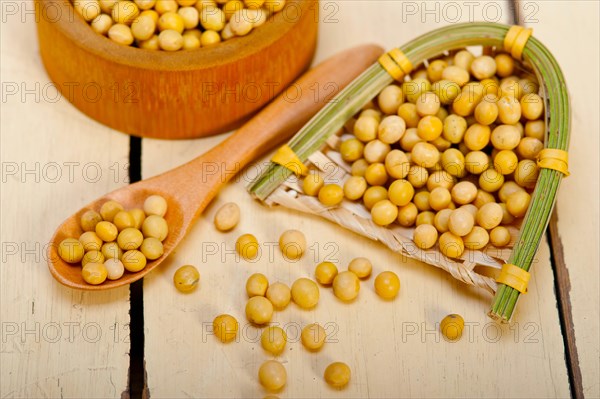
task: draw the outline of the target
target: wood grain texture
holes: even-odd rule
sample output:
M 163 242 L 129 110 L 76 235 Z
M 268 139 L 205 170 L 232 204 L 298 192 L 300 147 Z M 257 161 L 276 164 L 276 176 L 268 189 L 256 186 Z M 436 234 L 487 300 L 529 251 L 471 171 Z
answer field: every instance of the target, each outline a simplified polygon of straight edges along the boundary
M 314 54 L 317 32 L 318 8 L 314 0 L 289 0 L 285 9 L 273 16 L 270 21 L 243 38 L 236 38 L 209 48 L 171 53 L 146 50 L 119 45 L 95 33 L 74 10 L 67 0 L 35 0 L 39 15 L 38 34 L 42 59 L 50 76 L 68 99 L 84 113 L 113 128 L 138 136 L 173 139 L 193 138 L 227 131 L 237 126 L 273 98 L 307 68 Z
M 561 278 L 559 286 L 563 294 L 566 318 L 572 317 L 572 326 L 566 324 L 568 341 L 576 350 L 577 358 L 571 357 L 574 379 L 573 393 L 578 397 L 600 398 L 600 342 L 598 314 L 600 306 L 600 272 L 598 267 L 600 260 L 598 247 L 600 219 L 599 195 L 600 185 L 596 174 L 599 169 L 598 149 L 600 145 L 597 133 L 600 129 L 598 110 L 600 106 L 600 82 L 598 74 L 600 59 L 598 47 L 599 28 L 596 22 L 600 10 L 599 2 L 579 1 L 552 1 L 520 2 L 520 17 L 525 25 L 534 29 L 534 35 L 546 44 L 556 57 L 564 73 L 570 95 L 573 116 L 571 129 L 573 133 L 569 151 L 569 167 L 571 175 L 561 183 L 556 208 L 557 217 L 551 227 L 556 272 Z M 577 367 L 581 372 L 582 381 L 576 381 Z
M 53 88 L 36 53 L 37 49 L 34 18 L 22 19 L 20 12 L 33 5 L 28 3 L 13 3 L 20 7 L 16 15 L 3 14 L 5 21 L 0 25 L 2 90 L 0 152 L 2 171 L 0 194 L 0 239 L 2 247 L 2 266 L 0 270 L 0 298 L 2 339 L 0 343 L 0 394 L 2 398 L 83 397 L 119 397 L 127 388 L 129 340 L 129 295 L 127 287 L 104 293 L 85 293 L 68 289 L 57 283 L 48 272 L 46 266 L 46 245 L 56 225 L 76 208 L 104 192 L 126 184 L 127 172 L 128 138 L 97 123 L 80 113 Z
M 70 216 L 57 228 L 48 251 L 50 271 L 57 280 L 68 287 L 96 291 L 110 289 L 129 284 L 138 280 L 159 266 L 183 237 L 223 185 L 233 178 L 236 170 L 240 170 L 261 155 L 286 141 L 312 117 L 319 109 L 370 65 L 383 53 L 383 49 L 375 45 L 366 45 L 338 53 L 317 65 L 294 82 L 291 90 L 285 91 L 227 139 L 205 153 L 185 164 L 159 175 L 116 190 L 92 202 Z M 79 269 L 61 259 L 58 255 L 59 244 L 66 238 L 79 237 L 83 232 L 80 226 L 81 215 L 89 210 L 100 211 L 102 204 L 109 200 L 116 200 L 126 209 L 141 208 L 147 196 L 162 195 L 168 202 L 168 211 L 164 218 L 168 224 L 169 233 L 163 243 L 165 253 L 159 258 L 146 264 L 143 270 L 136 273 L 127 272 L 119 280 L 109 280 L 99 285 L 90 285 L 85 282 Z M 317 89 L 331 84 L 336 90 Z M 202 179 L 197 185 L 188 183 L 198 178 Z
M 157 271 L 144 278 L 147 382 L 151 397 L 260 397 L 266 394 L 257 382 L 257 370 L 261 363 L 270 358 L 257 343 L 258 329 L 247 325 L 244 313 L 246 297 L 244 289 L 246 278 L 254 272 L 264 273 L 272 282 L 279 281 L 290 284 L 298 277 L 312 277 L 316 263 L 325 260 L 334 261 L 342 271 L 353 257 L 366 256 L 373 261 L 375 274 L 385 270 L 395 270 L 402 282 L 401 295 L 393 302 L 382 302 L 373 292 L 373 277 L 363 282 L 358 299 L 351 304 L 341 304 L 329 289 L 321 287 L 321 301 L 314 311 L 303 311 L 292 304 L 284 311 L 275 313 L 274 321 L 288 328 L 290 343 L 280 359 L 288 371 L 288 384 L 278 397 L 566 397 L 570 394 L 548 245 L 544 242 L 539 249 L 529 293 L 521 299 L 514 324 L 500 327 L 485 316 L 491 297 L 485 292 L 467 287 L 436 268 L 393 254 L 380 245 L 317 218 L 279 208 L 267 209 L 249 198 L 244 186 L 259 173 L 267 157 L 246 169 L 224 188 L 178 248 Z M 320 60 L 337 51 L 367 41 L 376 41 L 389 49 L 446 22 L 439 14 L 425 14 L 419 2 L 416 10 L 406 10 L 408 2 L 322 2 L 319 45 L 316 59 Z M 192 158 L 225 137 L 213 137 L 200 140 L 180 142 L 143 141 L 143 176 L 148 177 Z M 280 233 L 293 227 L 304 232 L 311 249 L 299 263 L 284 260 L 276 245 Z M 239 342 L 223 346 L 207 330 L 214 317 L 221 313 L 230 313 L 240 321 L 242 335 Z M 331 338 L 319 354 L 307 353 L 297 339 L 296 328 L 316 321 L 326 326 Z M 436 331 L 437 324 L 447 313 L 461 313 L 472 330 L 459 343 L 447 344 Z M 242 209 L 242 223 L 232 232 L 223 234 L 215 230 L 212 219 L 217 209 L 228 201 L 236 201 Z M 346 390 L 331 390 L 322 380 L 323 369 L 332 361 L 344 361 L 350 365 L 354 377 Z M 184 296 L 173 287 L 172 277 L 176 269 L 184 264 L 195 264 L 201 273 L 200 288 L 195 292 Z M 235 238 L 244 233 L 254 233 L 262 244 L 263 253 L 257 263 L 237 260 L 234 251 Z M 511 13 L 506 2 L 490 3 L 489 10 L 500 5 L 502 21 L 507 22 Z M 470 19 L 467 5 L 459 2 L 463 21 Z M 482 3 L 474 10 L 473 19 L 481 21 Z

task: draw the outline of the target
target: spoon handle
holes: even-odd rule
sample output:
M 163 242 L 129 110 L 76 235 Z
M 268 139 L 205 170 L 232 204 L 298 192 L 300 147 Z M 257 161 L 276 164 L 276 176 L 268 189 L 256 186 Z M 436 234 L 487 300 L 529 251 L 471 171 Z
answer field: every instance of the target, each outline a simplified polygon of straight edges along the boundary
M 363 45 L 339 53 L 327 59 L 308 71 L 286 89 L 265 108 L 226 140 L 205 155 L 216 160 L 226 160 L 226 164 L 239 166 L 239 170 L 253 160 L 287 141 L 294 134 L 335 95 L 374 62 L 384 52 L 379 46 L 371 45 Z M 228 177 L 234 176 L 230 173 Z
M 381 47 L 374 45 L 362 45 L 336 54 L 311 69 L 278 96 L 267 106 L 223 142 L 197 158 L 171 171 L 150 180 L 163 186 L 170 186 L 169 191 L 177 195 L 180 202 L 189 209 L 197 209 L 190 215 L 194 221 L 223 186 L 249 163 L 287 140 L 296 132 L 336 94 L 373 63 L 384 52 Z

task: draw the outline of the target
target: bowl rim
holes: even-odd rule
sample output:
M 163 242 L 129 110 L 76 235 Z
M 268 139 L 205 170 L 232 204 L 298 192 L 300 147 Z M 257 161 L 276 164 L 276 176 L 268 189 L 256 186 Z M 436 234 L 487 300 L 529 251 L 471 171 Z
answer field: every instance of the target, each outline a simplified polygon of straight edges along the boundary
M 76 12 L 70 0 L 42 0 L 34 2 L 42 7 L 56 7 L 60 13 L 58 19 L 53 21 L 47 20 L 47 23 L 55 23 L 58 31 L 69 39 L 79 48 L 98 57 L 108 59 L 114 62 L 142 69 L 172 71 L 191 71 L 201 68 L 205 69 L 222 66 L 259 53 L 270 46 L 292 29 L 299 22 L 309 14 L 310 3 L 317 3 L 319 0 L 287 0 L 284 9 L 269 17 L 268 21 L 246 36 L 233 38 L 209 48 L 200 48 L 195 50 L 171 52 L 150 50 L 117 44 L 105 36 L 94 32 L 86 21 Z M 298 16 L 294 19 L 288 18 L 287 14 L 292 6 L 297 8 Z M 40 21 L 45 17 L 39 15 Z

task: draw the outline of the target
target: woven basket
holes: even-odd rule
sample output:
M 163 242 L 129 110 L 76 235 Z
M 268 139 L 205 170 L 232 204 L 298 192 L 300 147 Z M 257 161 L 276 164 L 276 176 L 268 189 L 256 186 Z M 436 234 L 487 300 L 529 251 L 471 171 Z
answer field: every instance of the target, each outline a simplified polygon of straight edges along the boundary
M 507 262 L 528 271 L 548 223 L 563 173 L 550 169 L 541 169 L 528 211 L 521 223 L 508 226 L 512 239 L 507 247 L 500 249 L 489 245 L 481 250 L 466 250 L 459 259 L 451 259 L 442 254 L 437 245 L 429 250 L 420 250 L 412 240 L 414 229 L 393 224 L 387 227 L 378 226 L 371 219 L 370 212 L 360 203 L 345 201 L 337 207 L 329 208 L 322 205 L 317 198 L 303 194 L 301 180 L 287 168 L 271 162 L 267 170 L 248 186 L 250 193 L 268 205 L 278 205 L 308 213 L 316 214 L 368 238 L 381 242 L 394 251 L 443 269 L 462 282 L 480 287 L 496 296 L 489 313 L 492 318 L 506 322 L 511 318 L 520 292 L 512 287 L 496 282 L 496 276 Z M 376 96 L 382 89 L 395 81 L 378 62 L 372 66 L 343 91 L 292 138 L 288 145 L 302 163 L 322 171 L 326 181 L 342 184 L 350 175 L 350 165 L 343 161 L 338 151 L 344 124 Z M 567 92 L 562 73 L 552 54 L 538 41 L 531 36 L 522 51 L 522 66 L 537 77 L 540 87 L 539 95 L 545 100 L 546 148 L 567 150 L 569 138 L 570 112 Z M 416 68 L 429 60 L 468 46 L 482 46 L 484 52 L 492 52 L 496 49 L 502 49 L 510 26 L 492 23 L 468 23 L 442 28 L 424 35 L 399 48 Z

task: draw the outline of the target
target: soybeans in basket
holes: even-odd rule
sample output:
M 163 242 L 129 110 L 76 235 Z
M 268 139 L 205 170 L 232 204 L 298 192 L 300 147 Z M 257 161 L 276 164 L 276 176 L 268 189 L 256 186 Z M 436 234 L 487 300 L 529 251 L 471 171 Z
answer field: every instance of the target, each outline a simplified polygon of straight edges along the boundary
M 510 244 L 510 234 L 504 226 L 518 223 L 527 211 L 539 172 L 536 162 L 537 155 L 544 147 L 544 102 L 537 93 L 538 86 L 534 77 L 527 74 L 518 61 L 505 54 L 476 56 L 465 49 L 452 55 L 430 61 L 412 74 L 412 80 L 386 86 L 375 99 L 346 124 L 338 147 L 341 158 L 352 175 L 342 182 L 329 182 L 317 171 L 311 171 L 303 180 L 304 194 L 314 196 L 326 207 L 334 207 L 345 201 L 361 203 L 370 214 L 372 222 L 379 226 L 400 226 L 414 229 L 412 238 L 417 247 L 426 250 L 436 247 L 449 258 L 460 258 L 466 249 L 479 250 L 491 245 L 502 247 Z

